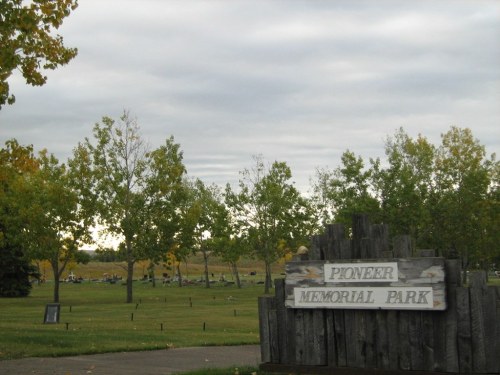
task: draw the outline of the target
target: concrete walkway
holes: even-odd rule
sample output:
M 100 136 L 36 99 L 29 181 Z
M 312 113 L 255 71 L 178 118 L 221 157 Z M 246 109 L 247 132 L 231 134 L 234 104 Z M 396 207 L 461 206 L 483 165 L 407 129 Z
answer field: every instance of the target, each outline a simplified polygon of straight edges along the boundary
M 0 374 L 5 375 L 160 375 L 177 374 L 192 370 L 207 368 L 223 368 L 243 366 L 253 366 L 257 367 L 260 363 L 260 346 L 256 345 L 249 346 L 229 346 L 185 348 L 138 352 L 116 353 L 54 358 L 30 358 L 15 360 L 0 361 Z

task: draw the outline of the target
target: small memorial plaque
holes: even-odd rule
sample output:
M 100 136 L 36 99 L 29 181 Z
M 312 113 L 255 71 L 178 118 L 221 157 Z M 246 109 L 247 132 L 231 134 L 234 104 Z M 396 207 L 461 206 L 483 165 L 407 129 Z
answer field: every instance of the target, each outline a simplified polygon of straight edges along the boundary
M 59 323 L 60 311 L 60 304 L 58 303 L 50 303 L 46 305 L 44 320 L 44 324 L 54 324 Z

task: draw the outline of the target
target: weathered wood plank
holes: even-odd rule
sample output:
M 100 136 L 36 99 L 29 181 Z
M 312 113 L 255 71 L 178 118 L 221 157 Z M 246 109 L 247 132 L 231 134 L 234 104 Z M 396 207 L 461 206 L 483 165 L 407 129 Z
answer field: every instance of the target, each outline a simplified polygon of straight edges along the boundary
M 296 333 L 296 321 L 295 316 L 297 310 L 293 309 L 286 309 L 286 339 L 287 343 L 286 352 L 287 352 L 286 356 L 289 364 L 297 364 L 296 357 L 297 336 Z
M 458 372 L 459 370 L 458 332 L 457 311 L 456 307 L 457 305 L 457 295 L 456 291 L 457 287 L 448 288 L 447 292 L 448 302 L 447 300 L 448 307 L 445 313 L 445 329 L 446 341 L 445 345 L 446 357 L 445 355 L 446 361 L 445 370 L 449 372 Z
M 323 240 L 325 236 L 323 235 L 315 235 L 311 237 L 311 243 L 308 254 L 310 260 L 320 260 L 322 259 L 321 254 L 323 253 L 322 244 L 322 240 Z
M 324 327 L 323 314 L 322 310 L 304 310 L 303 314 L 304 318 L 304 330 L 306 335 L 305 338 L 306 344 L 304 347 L 304 364 L 314 366 L 326 365 L 326 349 L 324 341 L 325 340 Z
M 360 310 L 354 310 L 354 319 L 355 325 L 353 341 L 355 342 L 355 367 L 360 368 L 366 368 L 366 331 L 365 316 L 365 312 Z
M 337 356 L 337 363 L 338 367 L 347 367 L 347 336 L 345 319 L 345 315 L 343 310 L 335 310 L 334 313 L 335 341 L 337 346 L 336 348 Z
M 399 312 L 390 310 L 388 311 L 383 311 L 384 314 L 385 312 L 387 317 L 388 337 L 388 353 L 389 365 L 388 369 L 393 370 L 398 370 L 399 368 Z
M 262 296 L 258 298 L 259 325 L 260 340 L 261 354 L 261 358 L 262 362 L 266 363 L 271 362 L 271 324 L 269 320 L 269 312 L 274 306 L 275 298 L 271 296 Z
M 357 330 L 356 323 L 355 310 L 344 310 L 344 315 L 346 343 L 346 367 L 357 367 L 357 360 L 356 356 L 357 346 Z
M 331 224 L 326 226 L 326 231 L 327 243 L 326 250 L 325 259 L 330 261 L 341 259 L 341 252 L 342 248 L 341 244 L 345 239 L 345 228 L 343 224 Z
M 495 340 L 495 351 L 496 353 L 500 353 L 500 286 L 496 286 L 498 287 L 493 287 L 496 297 L 496 319 L 497 324 Z M 496 355 L 497 365 L 497 372 L 500 373 L 500 356 Z
M 434 345 L 433 358 L 433 367 L 429 370 L 446 372 L 447 364 L 447 355 L 446 350 L 447 346 L 447 335 L 446 312 L 425 312 L 432 320 L 432 331 Z M 430 328 L 431 323 L 428 323 L 429 329 Z M 451 308 L 448 306 L 448 310 Z
M 472 372 L 473 368 L 472 351 L 472 343 L 471 320 L 470 307 L 469 288 L 459 287 L 456 290 L 456 299 L 457 303 L 456 307 L 457 313 L 457 345 L 458 353 L 459 371 L 467 373 Z
M 404 311 L 399 311 L 398 330 L 398 362 L 400 370 L 411 370 L 411 352 L 409 332 L 409 316 L 410 312 Z
M 385 257 L 390 250 L 389 241 L 389 226 L 386 224 L 373 224 L 371 227 L 372 249 L 372 258 L 381 258 Z
M 360 246 L 360 255 L 361 253 L 360 259 L 372 259 L 377 258 L 373 255 L 372 242 L 370 238 L 364 238 L 362 239 L 361 239 L 359 244 Z
M 304 314 L 304 310 L 300 309 L 295 311 L 295 316 L 294 314 L 295 322 L 294 327 L 295 339 L 295 363 L 301 365 L 306 364 L 306 354 L 307 356 L 306 349 L 307 351 L 306 344 L 306 338 L 307 332 L 305 331 Z
M 439 320 L 442 314 L 428 311 L 424 311 L 421 313 L 422 329 L 422 340 L 423 370 L 432 371 L 436 369 L 435 355 L 437 344 L 436 346 L 434 330 L 439 327 Z M 442 354 L 444 357 L 444 350 L 442 350 Z
M 334 317 L 335 311 L 333 310 L 324 310 L 325 317 L 326 333 L 326 347 L 327 365 L 331 367 L 338 367 L 337 352 L 337 347 L 336 338 Z
M 445 370 L 449 372 L 459 372 L 458 343 L 457 304 L 457 297 L 456 288 L 462 285 L 461 276 L 461 266 L 458 260 L 454 259 L 455 260 L 445 260 L 446 283 L 447 289 L 447 303 L 448 307 L 444 314 L 445 314 L 445 333 L 446 337 L 445 348 L 446 352 L 445 359 Z
M 277 312 L 276 307 L 268 311 L 269 326 L 270 336 L 269 342 L 270 350 L 270 358 L 269 363 L 280 363 L 280 355 L 279 342 L 278 325 Z
M 368 215 L 364 214 L 354 214 L 352 220 L 352 232 L 353 236 L 352 240 L 353 244 L 352 253 L 352 259 L 362 259 L 362 243 L 363 239 L 370 239 L 370 221 Z
M 352 242 L 349 238 L 345 238 L 340 241 L 340 251 L 341 259 L 351 259 L 353 258 L 352 247 Z
M 364 315 L 365 323 L 365 364 L 366 368 L 378 368 L 377 353 L 377 336 L 376 332 L 377 328 L 376 323 L 376 317 L 375 315 L 376 311 L 370 311 L 366 310 L 368 311 L 363 311 Z
M 500 351 L 496 351 L 496 339 L 497 331 L 499 331 L 500 317 L 497 318 L 496 303 L 496 298 L 495 287 L 491 286 L 485 288 L 483 296 L 483 311 L 485 327 L 486 368 L 486 371 L 490 373 L 500 372 Z
M 289 363 L 287 346 L 288 348 L 288 337 L 287 332 L 288 328 L 287 319 L 287 315 L 285 305 L 285 279 L 275 279 L 275 289 L 276 307 L 278 336 L 279 354 L 279 359 L 278 363 Z
M 408 327 L 410 347 L 411 370 L 424 370 L 423 342 L 423 333 L 421 312 L 411 311 L 413 312 L 409 312 L 409 329 Z
M 389 329 L 387 317 L 387 312 L 378 310 L 380 311 L 375 311 L 375 324 L 376 330 L 375 345 L 376 355 L 377 367 L 383 369 L 390 369 L 389 360 Z
M 393 249 L 394 257 L 397 258 L 410 258 L 412 255 L 412 244 L 411 237 L 407 235 L 398 235 L 393 238 Z
M 470 287 L 469 291 L 470 301 L 471 334 L 472 348 L 472 366 L 474 372 L 483 373 L 486 371 L 486 344 L 485 339 L 486 335 L 484 318 L 483 313 L 483 289 L 486 285 L 486 273 L 482 271 L 480 272 L 470 272 Z
M 302 363 L 306 365 L 316 365 L 317 354 L 316 352 L 317 348 L 315 346 L 314 330 L 313 315 L 314 310 L 304 310 L 303 313 L 304 335 L 304 339 L 305 343 L 303 350 L 304 350 L 303 361 Z
M 317 366 L 323 366 L 327 365 L 327 355 L 326 338 L 325 315 L 325 310 L 312 310 L 313 315 L 312 319 L 313 323 L 313 337 L 314 341 L 312 346 L 315 352 L 314 359 L 314 364 Z

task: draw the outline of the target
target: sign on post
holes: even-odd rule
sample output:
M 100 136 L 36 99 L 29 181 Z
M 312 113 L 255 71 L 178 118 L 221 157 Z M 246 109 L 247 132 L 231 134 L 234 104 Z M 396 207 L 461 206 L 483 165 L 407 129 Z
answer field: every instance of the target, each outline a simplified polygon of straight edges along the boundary
M 339 263 L 328 263 L 324 261 L 309 261 L 291 262 L 287 264 L 285 284 L 286 300 L 286 306 L 292 308 L 370 309 L 425 310 L 446 310 L 444 258 L 412 258 L 410 259 L 400 259 L 389 262 L 385 261 L 343 261 Z

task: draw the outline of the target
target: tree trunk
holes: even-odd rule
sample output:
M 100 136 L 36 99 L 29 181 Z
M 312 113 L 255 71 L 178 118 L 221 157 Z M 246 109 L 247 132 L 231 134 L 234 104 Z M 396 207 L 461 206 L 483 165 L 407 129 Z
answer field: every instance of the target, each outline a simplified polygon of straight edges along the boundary
M 148 268 L 148 276 L 151 278 L 152 282 L 152 286 L 153 288 L 156 287 L 155 274 L 155 264 L 152 262 L 150 262 L 150 264 Z
M 131 242 L 130 240 L 126 240 L 126 252 L 127 270 L 127 274 L 126 289 L 127 287 L 126 303 L 132 303 L 133 301 L 133 273 L 134 263 L 135 263 L 132 256 L 132 247 Z
M 230 263 L 234 277 L 235 277 L 237 287 L 240 289 L 241 289 L 241 281 L 239 275 L 239 273 L 236 262 L 230 262 Z
M 57 261 L 55 262 L 51 262 L 54 278 L 53 303 L 59 303 L 59 299 L 60 275 L 58 262 Z
M 178 284 L 179 288 L 180 287 L 184 286 L 182 284 L 182 277 L 180 267 L 180 261 L 179 263 L 176 268 L 177 268 Z
M 208 260 L 209 256 L 208 256 L 207 252 L 202 250 L 204 262 L 204 268 L 205 282 L 205 286 L 206 288 L 210 288 L 209 272 L 208 267 Z

